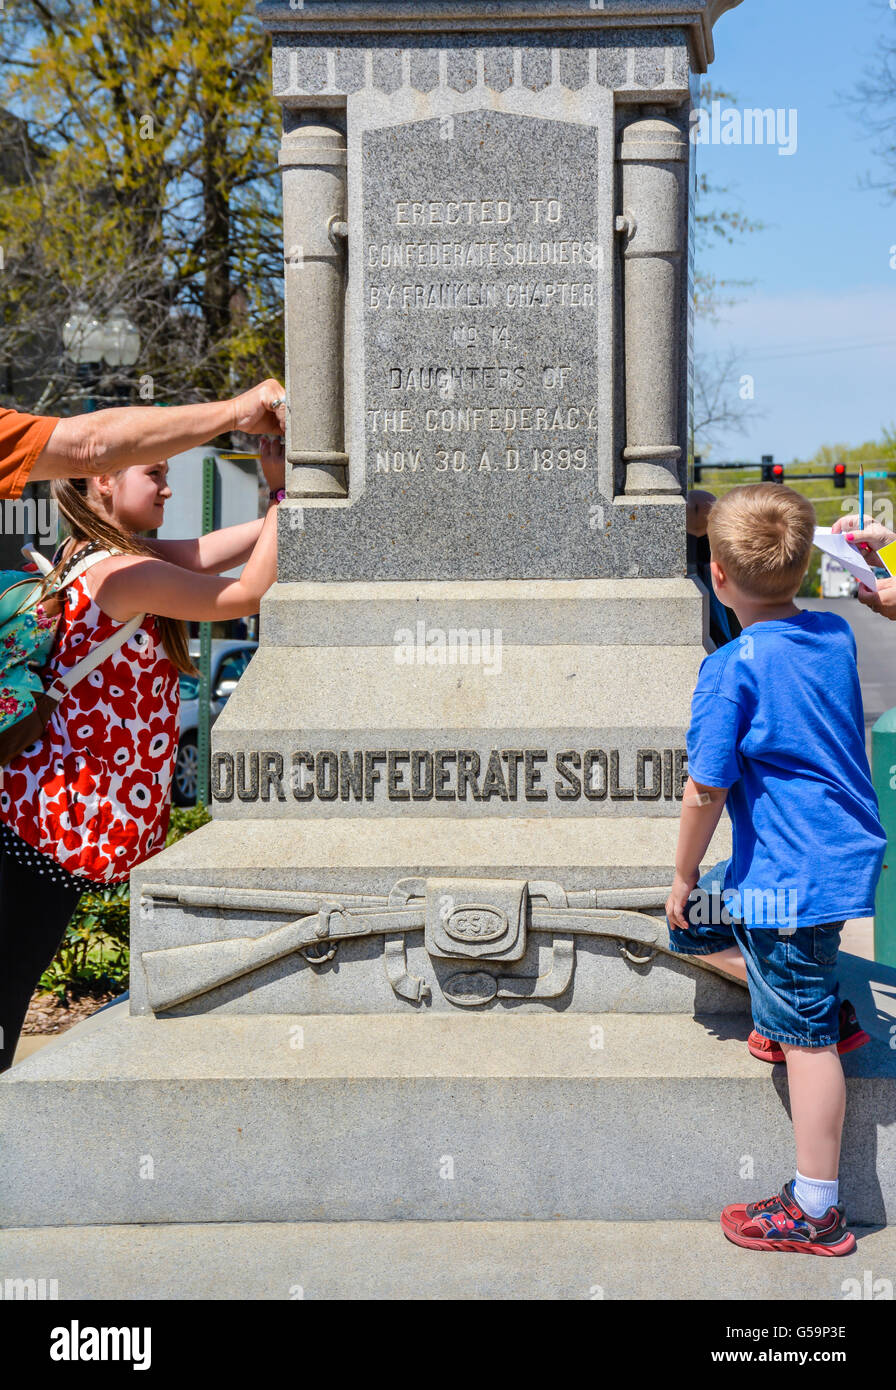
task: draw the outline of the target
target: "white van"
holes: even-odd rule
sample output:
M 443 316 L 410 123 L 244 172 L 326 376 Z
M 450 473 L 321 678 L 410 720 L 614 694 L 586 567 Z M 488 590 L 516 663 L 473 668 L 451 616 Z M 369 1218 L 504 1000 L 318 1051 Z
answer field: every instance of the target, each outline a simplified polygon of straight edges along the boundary
M 856 597 L 858 590 L 858 581 L 832 557 L 822 552 L 821 561 L 821 596 L 825 598 Z

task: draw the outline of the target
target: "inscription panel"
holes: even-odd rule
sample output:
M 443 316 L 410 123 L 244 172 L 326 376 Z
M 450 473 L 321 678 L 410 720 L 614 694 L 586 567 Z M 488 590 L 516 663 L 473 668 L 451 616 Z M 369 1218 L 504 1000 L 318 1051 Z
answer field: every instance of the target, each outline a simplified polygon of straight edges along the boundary
M 603 272 L 598 220 L 598 129 L 587 126 L 484 110 L 363 132 L 362 142 L 364 383 L 366 490 L 420 507 L 434 556 L 468 544 L 470 523 L 500 545 L 500 533 L 531 523 L 534 541 L 550 513 L 588 530 L 589 503 L 598 496 L 598 278 Z
M 492 745 L 427 747 L 423 739 L 391 747 L 387 738 L 362 744 L 279 748 L 217 749 L 212 756 L 211 791 L 217 806 L 236 810 L 241 804 L 252 803 L 256 814 L 290 815 L 425 814 L 520 814 L 581 815 L 586 807 L 598 814 L 677 815 L 687 775 L 687 752 L 682 746 L 627 747 L 545 742 L 545 746 L 510 745 L 506 736 Z

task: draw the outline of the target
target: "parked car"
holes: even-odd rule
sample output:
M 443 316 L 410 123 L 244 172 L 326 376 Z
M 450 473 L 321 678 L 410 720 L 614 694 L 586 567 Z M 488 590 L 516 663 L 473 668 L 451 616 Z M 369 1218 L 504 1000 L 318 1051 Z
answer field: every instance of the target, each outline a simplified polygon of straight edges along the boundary
M 172 781 L 172 803 L 177 806 L 190 806 L 196 803 L 198 768 L 199 676 L 180 674 L 180 724 L 178 752 Z M 212 639 L 210 691 L 210 723 L 214 722 L 223 709 L 257 648 L 257 641 Z M 190 641 L 190 652 L 194 663 L 198 663 L 199 641 Z

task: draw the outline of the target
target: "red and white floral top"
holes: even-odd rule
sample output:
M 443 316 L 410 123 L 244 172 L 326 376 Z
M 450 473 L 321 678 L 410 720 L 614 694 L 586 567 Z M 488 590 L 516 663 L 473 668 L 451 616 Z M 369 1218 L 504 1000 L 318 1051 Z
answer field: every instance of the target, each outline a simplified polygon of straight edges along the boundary
M 72 689 L 54 711 L 42 737 L 7 765 L 0 788 L 0 817 L 21 839 L 71 872 L 98 883 L 115 883 L 127 879 L 130 869 L 157 851 L 164 843 L 170 813 L 169 796 L 179 734 L 179 675 L 165 653 L 154 617 L 148 615 L 132 637 Z M 54 654 L 45 672 L 46 685 L 122 626 L 102 612 L 85 586 L 85 575 L 69 584 Z

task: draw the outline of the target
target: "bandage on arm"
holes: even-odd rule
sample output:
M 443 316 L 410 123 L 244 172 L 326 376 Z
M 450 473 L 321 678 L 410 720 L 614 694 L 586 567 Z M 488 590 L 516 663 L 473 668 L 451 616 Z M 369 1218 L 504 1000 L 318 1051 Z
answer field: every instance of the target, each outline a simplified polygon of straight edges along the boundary
M 727 788 L 714 788 L 695 783 L 689 776 L 684 789 L 683 801 L 675 863 L 677 872 L 687 879 L 696 877 L 722 814 L 728 793 Z

